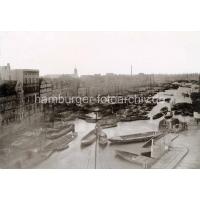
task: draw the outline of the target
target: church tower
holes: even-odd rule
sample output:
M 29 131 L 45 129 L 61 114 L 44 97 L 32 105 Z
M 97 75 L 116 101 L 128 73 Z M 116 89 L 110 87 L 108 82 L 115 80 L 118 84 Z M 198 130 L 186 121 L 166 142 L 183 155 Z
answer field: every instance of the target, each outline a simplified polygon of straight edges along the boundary
M 78 77 L 78 71 L 76 67 L 74 69 L 74 76 L 77 77 Z

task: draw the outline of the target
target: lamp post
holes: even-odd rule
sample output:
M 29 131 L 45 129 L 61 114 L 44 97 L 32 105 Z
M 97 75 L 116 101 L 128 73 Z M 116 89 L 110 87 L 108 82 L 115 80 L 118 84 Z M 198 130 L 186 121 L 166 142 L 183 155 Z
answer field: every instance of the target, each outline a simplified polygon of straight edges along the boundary
M 95 170 L 97 166 L 97 149 L 98 135 L 98 129 L 97 125 L 98 117 L 98 113 L 100 110 L 100 108 L 99 107 L 95 107 L 89 110 L 93 112 L 94 112 L 96 116 L 95 122 L 96 121 L 95 131 L 96 135 L 95 150 Z

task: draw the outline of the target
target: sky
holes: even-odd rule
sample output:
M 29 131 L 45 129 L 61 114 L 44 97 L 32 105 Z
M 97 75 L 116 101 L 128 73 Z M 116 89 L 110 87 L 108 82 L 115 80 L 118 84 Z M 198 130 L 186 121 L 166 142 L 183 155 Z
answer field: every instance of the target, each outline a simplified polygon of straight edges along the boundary
M 14 32 L 0 32 L 0 65 L 10 63 L 12 69 L 19 68 L 34 68 L 39 69 L 41 75 L 50 74 L 64 74 L 73 73 L 74 66 L 76 66 L 80 75 L 87 74 L 103 74 L 107 73 L 126 74 L 130 74 L 131 64 L 133 67 L 133 74 L 142 73 L 189 73 L 200 72 L 200 32 L 122 32 L 118 31 L 110 32 L 92 32 L 94 31 L 86 32 Z

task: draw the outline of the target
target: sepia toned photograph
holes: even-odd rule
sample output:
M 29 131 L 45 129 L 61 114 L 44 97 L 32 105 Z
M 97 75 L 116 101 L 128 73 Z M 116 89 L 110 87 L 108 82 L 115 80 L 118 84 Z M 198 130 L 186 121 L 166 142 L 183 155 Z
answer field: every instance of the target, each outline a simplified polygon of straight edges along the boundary
M 7 169 L 200 169 L 200 61 L 199 57 L 200 47 L 200 32 L 148 31 L 143 32 L 123 31 L 59 31 L 51 32 L 47 31 L 41 32 L 33 31 L 21 32 L 9 31 L 5 32 L 1 31 L 0 36 L 0 168 Z

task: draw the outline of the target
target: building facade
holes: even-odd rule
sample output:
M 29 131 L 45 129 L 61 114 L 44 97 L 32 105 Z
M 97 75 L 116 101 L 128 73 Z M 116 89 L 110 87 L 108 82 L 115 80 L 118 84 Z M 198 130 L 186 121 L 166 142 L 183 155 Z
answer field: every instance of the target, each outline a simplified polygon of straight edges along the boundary
M 35 98 L 39 97 L 39 90 L 40 92 L 39 83 L 39 70 L 29 69 L 14 69 L 16 70 L 11 70 L 11 80 L 16 80 L 21 82 L 22 84 L 23 89 L 24 93 L 24 103 L 25 107 L 24 111 L 25 111 L 23 115 L 26 116 L 31 115 L 36 112 L 39 107 L 36 101 L 37 99 Z
M 0 66 L 0 80 L 10 80 L 11 76 L 10 78 L 10 64 L 9 63 L 5 66 Z
M 23 89 L 22 84 L 18 81 L 0 81 L 0 125 L 3 125 L 8 124 L 15 121 L 20 120 L 24 117 L 22 115 L 24 107 L 23 96 Z

